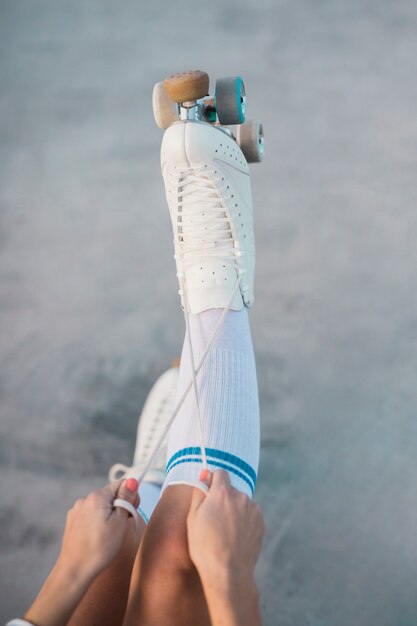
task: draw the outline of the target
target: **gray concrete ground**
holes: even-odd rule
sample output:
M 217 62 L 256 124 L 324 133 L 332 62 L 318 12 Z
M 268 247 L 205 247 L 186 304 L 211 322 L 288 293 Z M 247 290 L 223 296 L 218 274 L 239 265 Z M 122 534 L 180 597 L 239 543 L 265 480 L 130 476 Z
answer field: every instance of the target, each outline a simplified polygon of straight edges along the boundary
M 0 209 L 1 420 L 0 427 L 1 499 L 0 620 L 22 612 L 35 595 L 57 552 L 66 510 L 74 499 L 102 483 L 112 462 L 130 460 L 138 411 L 154 379 L 180 350 L 184 328 L 177 297 L 170 228 L 159 171 L 160 132 L 153 123 L 150 100 L 153 84 L 169 73 L 195 67 L 207 70 L 213 77 L 241 73 L 246 80 L 250 114 L 264 121 L 267 139 L 267 160 L 252 169 L 258 251 L 256 305 L 251 314 L 260 385 L 262 414 L 262 458 L 257 497 L 265 509 L 268 531 L 258 573 L 266 626 L 411 626 L 417 624 L 417 370 L 416 221 L 417 85 L 417 4 L 409 0 L 328 1 L 214 0 L 208 4 L 96 0 L 42 1 L 3 0 L 0 5 Z

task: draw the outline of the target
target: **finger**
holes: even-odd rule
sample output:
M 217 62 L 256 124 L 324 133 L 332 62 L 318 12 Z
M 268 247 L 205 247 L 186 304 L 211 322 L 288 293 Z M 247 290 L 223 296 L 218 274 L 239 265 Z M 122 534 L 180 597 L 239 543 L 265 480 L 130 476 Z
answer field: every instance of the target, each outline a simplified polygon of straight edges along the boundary
M 138 509 L 141 501 L 140 498 L 139 494 L 137 491 L 135 499 L 133 503 L 134 507 L 137 509 Z
M 211 487 L 212 478 L 213 474 L 207 469 L 202 469 L 200 475 L 199 480 L 204 483 L 207 487 Z
M 194 488 L 193 490 L 192 497 L 190 505 L 189 513 L 190 515 L 194 515 L 197 511 L 205 499 L 206 498 L 206 494 L 199 488 Z
M 137 486 L 134 486 L 135 492 L 135 497 L 133 503 L 134 506 L 137 510 L 139 506 L 141 501 L 139 493 L 139 485 L 137 480 L 136 479 Z M 133 489 L 132 483 L 129 484 L 132 486 Z
M 136 535 L 138 536 L 140 531 L 140 522 L 141 518 L 135 506 L 133 505 L 127 500 L 120 498 L 116 498 L 113 503 L 113 519 L 119 520 L 119 521 L 123 520 L 124 524 L 119 528 L 126 528 L 125 523 L 126 524 L 129 517 L 132 517 L 134 522 L 136 531 Z
M 133 505 L 138 506 L 140 501 L 138 493 L 138 481 L 134 478 L 129 478 L 122 482 L 116 494 L 117 498 L 125 500 L 129 502 Z
M 118 480 L 107 484 L 102 488 L 98 491 L 100 491 L 111 501 L 113 501 L 116 496 L 123 481 L 124 480 L 120 479 Z
M 133 517 L 135 523 L 136 531 L 137 533 L 139 530 L 139 516 L 137 511 L 140 501 L 138 490 L 138 481 L 134 478 L 129 478 L 123 481 L 120 486 L 113 504 L 116 508 L 115 513 L 116 518 L 123 518 L 127 511 L 129 517 Z
M 231 486 L 230 478 L 228 472 L 224 470 L 218 470 L 214 472 L 211 485 L 211 490 L 215 489 L 222 486 L 230 488 Z

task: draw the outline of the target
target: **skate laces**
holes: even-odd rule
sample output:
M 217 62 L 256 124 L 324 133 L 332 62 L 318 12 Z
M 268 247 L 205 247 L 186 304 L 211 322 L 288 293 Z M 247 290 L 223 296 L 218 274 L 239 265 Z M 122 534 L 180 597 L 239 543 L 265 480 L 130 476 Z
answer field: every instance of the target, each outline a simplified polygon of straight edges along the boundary
M 202 468 L 207 469 L 206 447 L 204 442 L 203 421 L 200 408 L 197 379 L 198 374 L 219 333 L 242 281 L 242 276 L 245 271 L 237 268 L 233 233 L 231 227 L 231 220 L 227 216 L 222 197 L 227 198 L 228 185 L 222 184 L 225 178 L 215 171 L 211 171 L 205 164 L 188 170 L 171 173 L 170 187 L 177 190 L 175 200 L 171 197 L 171 206 L 175 216 L 174 241 L 182 261 L 184 269 L 202 257 L 227 261 L 234 264 L 237 270 L 237 278 L 228 301 L 213 330 L 200 360 L 196 364 L 189 328 L 189 320 L 190 310 L 187 287 L 183 272 L 178 274 L 184 299 L 184 313 L 190 353 L 192 376 L 169 419 L 156 442 L 152 451 L 144 462 L 128 467 L 122 464 L 117 464 L 112 467 L 109 474 L 110 480 L 114 480 L 117 473 L 124 472 L 134 476 L 140 484 L 148 473 L 154 468 L 157 456 L 172 424 L 184 403 L 189 393 L 193 389 L 196 404 L 202 462 Z
M 243 275 L 239 275 L 229 299 L 218 320 L 207 343 L 206 347 L 202 356 L 197 364 L 195 364 L 193 353 L 192 354 L 192 365 L 193 375 L 190 381 L 186 387 L 165 427 L 161 433 L 155 445 L 153 450 L 146 461 L 142 464 L 135 466 L 135 477 L 140 485 L 152 466 L 172 424 L 184 403 L 191 389 L 194 388 L 194 392 L 198 397 L 197 376 L 203 365 L 205 360 L 211 349 L 230 309 L 233 299 L 239 288 Z M 207 469 L 206 448 L 204 441 L 201 416 L 199 411 L 199 425 L 200 443 L 202 455 L 202 461 L 203 469 Z M 189 307 L 186 286 L 185 293 L 186 307 L 184 308 L 187 330 L 189 327 Z M 191 342 L 190 333 L 187 332 L 190 344 Z M 116 464 L 111 470 L 118 465 L 122 467 L 122 464 Z M 110 480 L 114 480 L 110 474 L 109 475 Z
M 174 221 L 177 225 L 174 231 L 174 238 L 185 268 L 202 257 L 226 259 L 232 262 L 235 258 L 231 223 L 226 213 L 223 201 L 219 191 L 225 196 L 227 192 L 227 185 L 221 185 L 223 178 L 216 171 L 212 171 L 205 165 L 201 165 L 180 172 L 171 174 L 171 188 L 177 189 L 177 194 L 173 203 Z M 215 186 L 219 183 L 219 189 Z

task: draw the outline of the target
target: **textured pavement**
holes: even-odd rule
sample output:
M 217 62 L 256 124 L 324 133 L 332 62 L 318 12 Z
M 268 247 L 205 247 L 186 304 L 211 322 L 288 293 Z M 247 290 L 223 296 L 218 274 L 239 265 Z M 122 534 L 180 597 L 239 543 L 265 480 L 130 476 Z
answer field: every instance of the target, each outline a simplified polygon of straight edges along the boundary
M 250 315 L 261 395 L 262 449 L 257 498 L 265 510 L 268 531 L 258 571 L 265 626 L 414 626 L 417 622 L 417 294 L 417 217 L 417 4 L 410 0 L 330 1 L 285 0 L 188 2 L 84 0 L 52 1 L 3 0 L 0 4 L 0 482 L 0 621 L 24 612 L 56 557 L 66 510 L 75 499 L 101 484 L 114 461 L 130 462 L 138 411 L 154 379 L 180 351 L 184 328 L 178 301 L 170 226 L 159 170 L 160 131 L 154 124 L 151 107 L 152 85 L 172 72 L 196 67 L 208 71 L 212 78 L 240 73 L 246 81 L 249 114 L 265 124 L 267 158 L 252 171 L 258 249 L 256 303 Z

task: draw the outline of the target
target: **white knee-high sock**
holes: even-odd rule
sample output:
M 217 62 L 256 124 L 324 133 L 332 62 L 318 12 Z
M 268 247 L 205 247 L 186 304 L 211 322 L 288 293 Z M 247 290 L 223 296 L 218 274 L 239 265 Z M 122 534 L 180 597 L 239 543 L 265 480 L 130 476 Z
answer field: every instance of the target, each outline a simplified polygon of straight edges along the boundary
M 160 498 L 161 490 L 162 485 L 153 483 L 142 482 L 139 487 L 140 504 L 138 510 L 138 511 L 147 524 Z
M 259 404 L 255 363 L 247 309 L 239 311 L 229 311 L 218 335 L 197 377 L 199 400 L 203 424 L 203 433 L 209 470 L 226 469 L 229 473 L 232 485 L 251 497 L 255 486 L 259 460 Z M 184 483 L 198 486 L 202 463 L 198 418 L 194 391 L 191 389 L 169 432 L 167 474 L 164 482 L 163 489 L 172 484 Z M 200 361 L 217 321 L 222 313 L 222 309 L 212 309 L 189 317 L 189 326 L 196 367 Z M 191 362 L 187 335 L 182 350 L 177 400 L 181 397 L 192 376 Z

